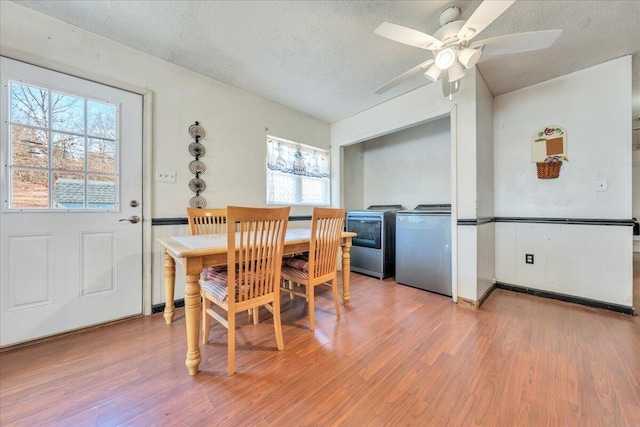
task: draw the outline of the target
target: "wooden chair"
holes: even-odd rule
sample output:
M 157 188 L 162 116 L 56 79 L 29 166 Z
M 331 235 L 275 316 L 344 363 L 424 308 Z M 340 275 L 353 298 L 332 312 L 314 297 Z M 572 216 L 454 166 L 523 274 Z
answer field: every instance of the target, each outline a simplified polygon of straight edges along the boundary
M 192 208 L 186 208 L 190 235 L 213 234 L 221 234 L 227 232 L 227 208 L 208 209 Z M 200 278 L 200 284 L 204 283 L 210 275 L 216 275 L 220 267 L 205 267 L 201 273 Z
M 187 214 L 189 227 L 191 235 L 208 234 L 218 234 L 227 232 L 227 208 L 213 209 L 209 209 L 187 208 Z
M 235 325 L 236 313 L 253 309 L 256 313 L 261 305 L 273 314 L 277 346 L 280 351 L 284 348 L 280 313 L 280 293 L 281 271 L 284 240 L 290 208 L 250 208 L 228 206 L 227 211 L 227 222 L 237 226 L 238 232 L 232 227 L 227 228 L 228 245 L 227 258 L 227 269 L 219 269 L 219 274 L 201 284 L 203 299 L 203 325 L 204 329 L 203 342 L 208 343 L 211 316 L 228 329 L 228 375 L 232 376 L 234 372 L 235 342 Z M 212 303 L 227 312 L 226 318 L 212 308 Z
M 187 213 L 190 235 L 209 234 L 221 234 L 227 232 L 227 208 L 206 209 L 194 208 L 187 208 Z M 200 284 L 204 283 L 208 277 L 217 275 L 221 267 L 205 267 L 201 273 L 200 278 Z M 248 311 L 249 315 L 254 314 L 253 320 L 255 325 L 259 322 L 258 313 L 258 308 L 255 311 L 251 310 Z M 202 323 L 204 325 L 205 316 Z
M 288 288 L 283 282 L 282 289 L 292 295 L 297 295 L 307 299 L 309 306 L 310 329 L 312 332 L 315 328 L 314 297 L 314 288 L 322 284 L 330 286 L 332 290 L 336 315 L 340 316 L 337 285 L 337 258 L 340 245 L 346 211 L 345 209 L 323 208 L 315 207 L 313 212 L 309 254 L 308 260 L 298 257 L 285 259 L 281 274 L 284 280 L 288 282 Z M 292 288 L 291 282 L 305 286 L 304 292 Z

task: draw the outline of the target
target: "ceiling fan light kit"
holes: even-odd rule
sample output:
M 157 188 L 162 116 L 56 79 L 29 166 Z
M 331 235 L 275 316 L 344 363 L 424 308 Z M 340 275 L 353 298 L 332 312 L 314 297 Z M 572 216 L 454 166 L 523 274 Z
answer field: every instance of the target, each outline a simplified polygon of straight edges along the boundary
M 484 0 L 467 20 L 462 20 L 460 8 L 454 6 L 446 9 L 440 15 L 441 28 L 436 31 L 433 36 L 413 29 L 386 22 L 382 23 L 373 33 L 396 42 L 430 51 L 436 61 L 423 74 L 431 81 L 442 79 L 444 96 L 452 100 L 452 95 L 459 90 L 459 81 L 465 74 L 464 70 L 473 68 L 478 62 L 483 54 L 487 57 L 531 51 L 550 47 L 561 34 L 561 30 L 550 30 L 513 34 L 476 41 L 471 44 L 471 40 L 479 34 L 511 6 L 516 0 Z M 378 89 L 375 93 L 380 94 L 390 89 L 418 72 L 427 68 L 426 64 L 431 64 L 431 60 L 411 69 L 397 77 Z
M 460 52 L 458 56 L 458 61 L 467 69 L 471 69 L 478 61 L 481 55 L 482 51 L 479 49 L 463 48 Z
M 441 70 L 437 65 L 434 64 L 423 74 L 432 81 L 436 81 L 439 79 L 442 72 L 442 68 Z
M 456 53 L 453 48 L 449 47 L 439 51 L 436 56 L 435 61 L 435 65 L 442 70 L 447 69 L 453 65 L 456 59 Z

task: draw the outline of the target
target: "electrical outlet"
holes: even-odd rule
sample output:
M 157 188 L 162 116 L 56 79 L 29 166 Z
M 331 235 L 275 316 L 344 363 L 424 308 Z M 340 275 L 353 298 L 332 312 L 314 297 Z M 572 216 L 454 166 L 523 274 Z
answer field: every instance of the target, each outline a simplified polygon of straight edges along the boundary
M 155 176 L 155 180 L 159 182 L 163 182 L 174 183 L 176 182 L 176 173 L 175 171 L 171 171 L 169 172 L 156 170 Z
M 525 262 L 528 264 L 534 264 L 534 255 L 532 254 L 525 254 Z

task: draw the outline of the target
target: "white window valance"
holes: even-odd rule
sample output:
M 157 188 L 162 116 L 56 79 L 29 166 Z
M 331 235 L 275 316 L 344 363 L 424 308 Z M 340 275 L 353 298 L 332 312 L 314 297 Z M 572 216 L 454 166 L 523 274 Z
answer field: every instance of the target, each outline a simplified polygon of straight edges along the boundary
M 328 178 L 330 170 L 329 161 L 329 152 L 318 148 L 274 137 L 267 136 L 267 163 L 268 169 L 298 176 L 306 176 L 318 178 Z

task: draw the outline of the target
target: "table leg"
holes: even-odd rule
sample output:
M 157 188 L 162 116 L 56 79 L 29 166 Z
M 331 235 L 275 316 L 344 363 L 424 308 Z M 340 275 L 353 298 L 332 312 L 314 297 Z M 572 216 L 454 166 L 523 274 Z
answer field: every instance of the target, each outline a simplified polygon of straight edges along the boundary
M 164 276 L 165 298 L 165 303 L 164 316 L 166 324 L 171 324 L 173 320 L 175 312 L 174 302 L 175 280 L 175 260 L 169 255 L 165 248 L 164 253 Z
M 351 239 L 348 239 L 342 247 L 342 268 L 343 290 L 343 303 L 345 307 L 348 305 L 350 298 L 350 255 Z
M 199 345 L 199 341 L 201 306 L 200 288 L 199 281 L 199 274 L 194 275 L 185 275 L 185 318 L 188 349 L 185 364 L 189 370 L 189 374 L 193 375 L 197 374 L 201 358 Z

